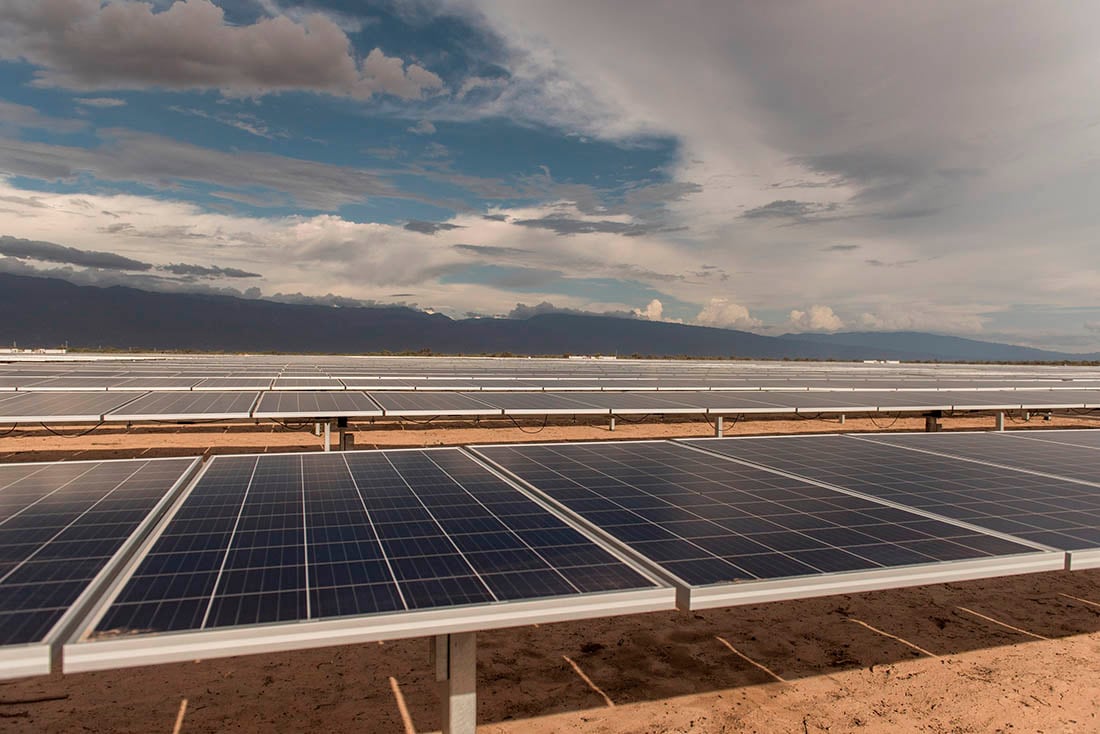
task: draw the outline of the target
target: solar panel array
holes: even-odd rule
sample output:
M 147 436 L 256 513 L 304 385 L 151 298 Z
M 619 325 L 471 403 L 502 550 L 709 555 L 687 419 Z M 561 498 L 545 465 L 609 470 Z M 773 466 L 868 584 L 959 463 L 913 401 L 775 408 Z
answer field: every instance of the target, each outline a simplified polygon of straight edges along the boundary
M 477 448 L 478 452 L 690 586 L 730 585 L 716 597 L 724 604 L 742 595 L 748 600 L 761 601 L 761 592 L 753 582 L 987 559 L 1020 554 L 1035 556 L 1035 547 L 833 490 L 667 442 L 635 442 L 610 444 L 501 445 Z M 692 608 L 706 605 L 706 590 L 693 591 Z M 853 573 L 844 579 L 854 584 L 866 581 Z M 888 583 L 902 586 L 900 573 Z
M 48 672 L 49 650 L 18 648 L 49 643 L 47 638 L 155 510 L 198 462 L 195 458 L 37 464 L 0 465 L 0 647 L 15 648 L 15 653 L 0 651 L 0 678 L 22 673 L 27 662 L 17 656 L 28 656 L 39 672 Z
M 1081 478 L 1100 465 L 1100 432 L 1045 432 L 1026 436 L 979 434 L 832 436 L 489 446 L 474 450 L 442 449 L 217 457 L 180 493 L 176 493 L 197 462 L 185 459 L 0 466 L 0 678 L 48 670 L 49 650 L 64 641 L 64 669 L 72 671 L 451 632 L 669 608 L 700 608 L 1057 569 L 1100 566 L 1100 486 Z
M 457 449 L 431 449 L 272 456 L 220 457 L 213 460 L 97 623 L 91 639 L 128 637 L 137 632 L 192 632 L 279 623 L 295 625 L 295 634 L 307 635 L 300 623 L 356 617 L 348 632 L 363 640 L 376 633 L 371 618 L 388 625 L 386 614 L 448 609 L 449 620 L 431 616 L 421 634 L 442 631 L 463 621 L 462 607 L 478 606 L 478 615 L 506 626 L 512 603 L 578 599 L 608 615 L 618 604 L 633 610 L 672 608 L 673 595 Z M 516 616 L 517 623 L 539 620 L 532 616 Z M 563 613 L 551 607 L 546 620 Z M 641 594 L 639 603 L 629 601 L 631 593 Z

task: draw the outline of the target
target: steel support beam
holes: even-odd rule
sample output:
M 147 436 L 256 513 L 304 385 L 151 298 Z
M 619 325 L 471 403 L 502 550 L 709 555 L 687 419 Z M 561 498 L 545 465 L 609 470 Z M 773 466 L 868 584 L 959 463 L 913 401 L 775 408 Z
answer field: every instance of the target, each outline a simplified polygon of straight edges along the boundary
M 724 418 L 721 416 L 717 416 L 715 422 L 715 437 L 721 438 L 724 434 Z
M 442 734 L 476 734 L 476 632 L 462 633 L 436 636 L 432 642 L 432 655 L 436 679 L 440 685 Z

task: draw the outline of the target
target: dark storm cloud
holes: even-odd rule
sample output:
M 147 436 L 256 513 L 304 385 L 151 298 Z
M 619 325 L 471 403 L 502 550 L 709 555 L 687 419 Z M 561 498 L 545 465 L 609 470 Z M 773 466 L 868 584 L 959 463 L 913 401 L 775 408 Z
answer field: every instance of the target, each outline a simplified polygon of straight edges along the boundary
M 441 231 L 448 231 L 463 228 L 462 226 L 443 222 L 433 222 L 421 220 L 410 220 L 403 226 L 406 230 L 423 234 L 433 235 Z
M 800 219 L 824 212 L 835 211 L 837 204 L 827 204 L 789 200 L 776 200 L 762 206 L 747 210 L 741 216 L 747 219 Z
M 530 228 L 546 229 L 565 236 L 578 234 L 607 233 L 630 237 L 646 235 L 655 233 L 677 231 L 683 228 L 672 228 L 656 224 L 642 223 L 627 223 L 608 220 L 583 220 L 553 215 L 541 218 L 516 220 L 512 224 Z
M 207 266 L 179 263 L 168 264 L 158 269 L 177 275 L 204 278 L 259 278 L 263 275 L 234 268 L 226 268 L 215 266 Z
M 49 242 L 23 239 L 7 236 L 0 236 L 0 254 L 19 259 L 31 259 L 40 261 L 73 265 L 107 270 L 146 271 L 151 270 L 153 265 L 109 252 L 86 251 Z

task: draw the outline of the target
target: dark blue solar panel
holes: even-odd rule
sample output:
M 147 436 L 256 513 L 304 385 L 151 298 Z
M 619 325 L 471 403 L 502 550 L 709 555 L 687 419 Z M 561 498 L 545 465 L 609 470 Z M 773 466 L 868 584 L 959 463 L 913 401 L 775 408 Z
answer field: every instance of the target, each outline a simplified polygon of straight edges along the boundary
M 932 454 L 845 436 L 822 436 L 751 439 L 725 439 L 700 441 L 696 444 L 710 450 L 877 498 L 893 502 L 1063 550 L 1084 550 L 1100 546 L 1100 488 L 942 455 Z M 950 441 L 957 436 L 945 435 L 943 440 Z
M 1020 439 L 1008 432 L 980 433 L 900 434 L 873 437 L 877 443 L 947 454 L 961 458 L 997 464 L 1014 468 L 1050 474 L 1091 483 L 1100 483 L 1100 452 L 1090 448 Z M 1100 490 L 1097 491 L 1098 508 L 1100 508 Z
M 42 640 L 177 482 L 194 460 L 190 459 L 0 465 L 0 645 L 36 642 Z
M 183 630 L 293 621 L 654 587 L 653 583 L 457 449 L 216 458 L 101 619 L 96 630 Z
M 496 446 L 479 448 L 479 452 L 693 586 L 756 579 L 767 579 L 986 557 L 1029 552 L 1029 547 L 752 467 L 665 441 L 621 443 Z

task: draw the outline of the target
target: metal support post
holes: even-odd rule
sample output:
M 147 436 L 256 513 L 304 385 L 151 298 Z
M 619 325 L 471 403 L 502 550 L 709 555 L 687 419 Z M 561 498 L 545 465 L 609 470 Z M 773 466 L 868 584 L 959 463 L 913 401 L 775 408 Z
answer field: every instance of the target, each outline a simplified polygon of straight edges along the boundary
M 942 427 L 938 420 L 942 415 L 942 411 L 938 410 L 925 414 L 926 421 L 925 426 L 925 432 L 939 432 Z
M 1031 418 L 1031 414 L 1030 411 L 1025 411 L 1023 414 L 1023 418 L 1024 422 L 1030 422 Z
M 476 632 L 435 636 L 432 641 L 431 654 L 436 679 L 440 684 L 440 693 L 442 712 L 442 734 L 475 734 L 476 726 Z
M 722 438 L 724 434 L 724 420 L 722 416 L 717 416 L 715 422 L 715 437 Z
M 331 434 L 331 422 L 326 421 L 323 425 L 323 434 L 324 438 L 323 445 L 323 451 L 328 452 L 332 450 Z
M 846 423 L 846 415 L 842 413 L 839 416 L 838 424 L 843 425 Z
M 345 451 L 350 449 L 349 444 L 353 444 L 354 438 L 353 434 L 348 432 L 348 421 L 347 417 L 339 417 L 337 420 L 337 435 L 336 450 L 341 451 Z
M 616 420 L 615 416 L 611 416 L 610 419 L 609 431 L 614 432 L 616 424 Z
M 322 424 L 319 422 L 315 422 L 314 427 L 314 436 L 320 437 L 322 433 Z
M 1005 415 L 1004 411 L 997 411 L 995 415 L 995 430 L 1002 432 L 1005 430 Z

